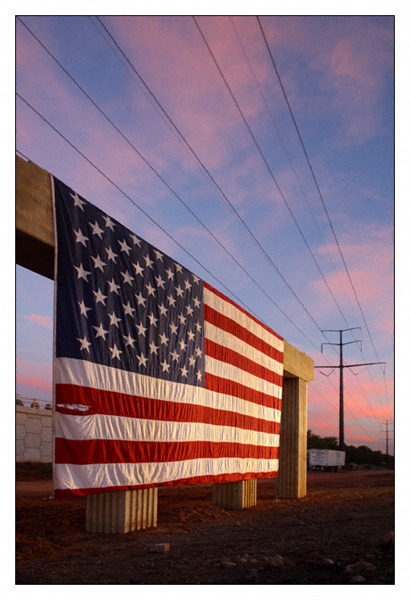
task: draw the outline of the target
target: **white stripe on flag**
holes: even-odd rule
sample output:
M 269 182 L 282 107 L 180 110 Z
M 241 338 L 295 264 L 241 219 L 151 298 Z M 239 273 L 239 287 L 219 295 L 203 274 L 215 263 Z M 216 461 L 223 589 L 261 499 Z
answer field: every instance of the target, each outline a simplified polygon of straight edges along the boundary
M 266 473 L 278 470 L 278 459 L 269 460 L 265 459 L 239 458 L 219 458 L 217 459 L 198 459 L 167 463 L 141 463 L 131 464 L 127 463 L 80 465 L 72 464 L 68 465 L 62 464 L 55 465 L 59 489 L 76 489 L 89 488 L 92 481 L 92 488 L 101 488 L 139 485 L 148 481 L 153 484 L 169 482 L 187 478 L 237 473 Z
M 205 423 L 162 421 L 107 415 L 69 415 L 56 413 L 56 437 L 74 440 L 90 440 L 94 439 L 109 440 L 143 441 L 180 442 L 205 441 L 220 443 L 237 443 L 247 445 L 274 447 L 279 446 L 279 435 L 225 426 L 210 425 Z

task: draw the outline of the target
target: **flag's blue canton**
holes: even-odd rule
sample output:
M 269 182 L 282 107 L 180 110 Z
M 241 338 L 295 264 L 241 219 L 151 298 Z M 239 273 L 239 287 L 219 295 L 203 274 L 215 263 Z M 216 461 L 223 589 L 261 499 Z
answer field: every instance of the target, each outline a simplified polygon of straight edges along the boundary
M 63 183 L 55 179 L 56 209 L 56 222 L 59 248 L 57 272 L 59 291 L 57 309 L 56 355 L 81 359 L 154 377 L 194 385 L 204 386 L 204 354 L 203 285 L 200 279 L 91 204 L 80 197 Z

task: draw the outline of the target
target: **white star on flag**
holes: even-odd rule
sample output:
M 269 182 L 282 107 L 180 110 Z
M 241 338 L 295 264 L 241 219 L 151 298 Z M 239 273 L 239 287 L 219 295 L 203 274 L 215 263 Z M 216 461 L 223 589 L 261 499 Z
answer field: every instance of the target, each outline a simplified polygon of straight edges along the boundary
M 86 245 L 86 240 L 87 242 L 89 238 L 83 235 L 80 229 L 77 231 L 79 232 L 75 231 L 76 237 L 76 242 L 83 244 L 85 247 Z
M 75 194 L 70 194 L 70 195 L 74 200 L 74 206 L 79 207 L 84 213 L 84 206 L 86 203 L 86 202 L 81 200 L 78 196 L 76 192 Z
M 101 239 L 104 232 L 99 226 L 97 222 L 96 220 L 94 224 L 90 224 L 92 228 L 92 234 L 94 235 L 98 235 Z

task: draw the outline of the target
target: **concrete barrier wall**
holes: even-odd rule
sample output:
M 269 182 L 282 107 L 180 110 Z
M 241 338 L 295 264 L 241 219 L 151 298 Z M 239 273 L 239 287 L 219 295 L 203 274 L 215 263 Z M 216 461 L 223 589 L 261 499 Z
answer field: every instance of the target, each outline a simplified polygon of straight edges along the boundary
M 52 411 L 40 408 L 31 408 L 23 406 L 16 406 L 16 462 L 41 462 L 48 463 L 52 462 Z

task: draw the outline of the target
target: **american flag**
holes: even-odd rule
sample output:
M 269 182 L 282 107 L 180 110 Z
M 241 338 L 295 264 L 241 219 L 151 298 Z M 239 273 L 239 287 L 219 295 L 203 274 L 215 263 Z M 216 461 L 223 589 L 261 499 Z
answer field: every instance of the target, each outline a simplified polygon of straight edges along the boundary
M 283 369 L 283 339 L 237 304 L 54 178 L 54 205 L 57 255 L 56 288 L 54 379 L 54 487 L 56 496 L 84 495 L 106 491 L 155 486 L 233 481 L 277 476 L 278 470 L 279 436 Z

